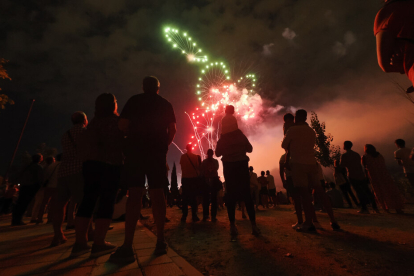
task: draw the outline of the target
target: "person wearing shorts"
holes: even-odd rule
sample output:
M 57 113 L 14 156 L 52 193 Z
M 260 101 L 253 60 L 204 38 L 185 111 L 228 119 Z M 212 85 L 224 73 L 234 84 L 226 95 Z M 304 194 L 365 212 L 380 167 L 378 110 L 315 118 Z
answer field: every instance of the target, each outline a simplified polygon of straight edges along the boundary
M 314 210 L 312 204 L 312 198 L 310 192 L 311 189 L 315 189 L 319 195 L 320 185 L 318 167 L 315 157 L 314 151 L 314 147 L 316 140 L 316 132 L 306 123 L 307 117 L 307 112 L 301 108 L 295 115 L 295 125 L 289 128 L 282 142 L 282 146 L 285 150 L 289 150 L 290 158 L 290 165 L 292 173 L 292 178 L 294 186 L 300 197 L 305 214 L 305 221 L 301 226 L 299 221 L 294 227 L 295 229 L 307 231 L 314 231 L 316 230 L 312 222 L 314 215 Z M 331 225 L 334 230 L 338 230 L 340 228 L 334 218 L 332 212 L 331 221 Z
M 120 182 L 126 183 L 129 193 L 126 209 L 125 232 L 124 244 L 111 255 L 110 260 L 114 262 L 135 262 L 135 253 L 132 246 L 136 225 L 140 216 L 142 197 L 145 191 L 145 185 L 147 181 L 152 204 L 153 215 L 157 229 L 157 242 L 154 254 L 166 254 L 167 248 L 164 237 L 164 228 L 166 212 L 166 206 L 164 190 L 168 183 L 166 161 L 168 149 L 174 138 L 176 131 L 176 119 L 172 105 L 165 99 L 159 95 L 160 83 L 156 77 L 150 76 L 144 78 L 142 86 L 144 93 L 132 96 L 125 105 L 120 116 L 119 127 L 126 136 L 124 148 L 125 162 Z
M 85 130 L 88 123 L 87 117 L 85 113 L 79 111 L 72 114 L 71 119 L 73 124 L 72 128 L 63 134 L 61 142 L 62 144 L 62 161 L 58 171 L 58 176 L 56 200 L 52 199 L 55 205 L 52 209 L 54 213 L 52 217 L 54 232 L 54 237 L 50 246 L 56 246 L 67 241 L 62 229 L 65 207 L 70 199 L 70 203 L 68 209 L 68 226 L 74 226 L 74 222 L 73 215 L 76 205 L 82 201 L 84 184 L 82 173 L 82 161 L 78 153 L 78 149 L 77 148 L 79 140 Z

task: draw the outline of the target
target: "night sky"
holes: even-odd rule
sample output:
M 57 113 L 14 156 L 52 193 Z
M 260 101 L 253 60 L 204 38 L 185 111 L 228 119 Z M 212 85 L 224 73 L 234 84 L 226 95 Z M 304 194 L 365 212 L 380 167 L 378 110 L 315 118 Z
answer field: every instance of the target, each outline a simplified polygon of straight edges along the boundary
M 19 150 L 33 152 L 38 144 L 45 143 L 50 147 L 60 148 L 60 136 L 71 126 L 70 117 L 73 111 L 82 110 L 92 119 L 95 98 L 102 92 L 115 93 L 121 110 L 128 98 L 141 91 L 141 80 L 147 75 L 157 76 L 161 84 L 160 94 L 172 103 L 176 111 L 178 132 L 175 141 L 180 147 L 184 147 L 191 133 L 191 126 L 183 111 L 190 111 L 198 104 L 194 92 L 198 69 L 167 44 L 163 35 L 163 27 L 172 26 L 189 32 L 210 57 L 225 61 L 238 71 L 252 70 L 259 76 L 261 97 L 265 100 L 266 108 L 280 106 L 285 107 L 277 113 L 262 119 L 258 127 L 248 135 L 254 146 L 251 163 L 260 170 L 271 170 L 276 173 L 281 152 L 280 143 L 282 138 L 281 115 L 288 110 L 299 108 L 316 111 L 334 137 L 334 143 L 340 145 L 345 139 L 354 141 L 356 151 L 362 153 L 364 144 L 371 143 L 383 154 L 392 168 L 396 167 L 393 160 L 394 139 L 405 138 L 409 147 L 414 146 L 413 119 L 414 105 L 407 101 L 393 82 L 399 83 L 405 88 L 409 86 L 408 80 L 398 74 L 386 75 L 377 65 L 372 21 L 384 2 L 379 0 L 349 1 L 293 0 L 243 1 L 239 0 L 207 1 L 165 1 L 101 0 L 45 1 L 2 0 L 0 4 L 0 56 L 10 61 L 6 66 L 12 81 L 0 80 L 0 87 L 17 103 L 0 112 L 0 173 L 4 173 L 28 110 L 30 97 L 37 99 Z M 179 162 L 179 151 L 170 147 L 168 163 Z

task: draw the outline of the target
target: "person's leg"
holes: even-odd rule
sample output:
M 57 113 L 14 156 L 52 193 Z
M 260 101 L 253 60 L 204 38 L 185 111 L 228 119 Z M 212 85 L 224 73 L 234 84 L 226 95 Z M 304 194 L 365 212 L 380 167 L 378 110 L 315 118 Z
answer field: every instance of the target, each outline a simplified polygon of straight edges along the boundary
M 166 213 L 166 206 L 164 198 L 164 193 L 162 188 L 159 188 L 155 189 L 150 189 L 150 196 L 153 203 L 152 205 L 152 209 L 155 223 L 157 227 L 157 241 L 163 242 L 165 241 L 164 234 L 165 217 Z
M 70 228 L 74 226 L 75 222 L 75 211 L 77 204 L 72 198 L 68 204 L 67 209 L 68 207 L 67 214 L 67 228 Z
M 345 199 L 347 202 L 350 208 L 352 208 L 352 203 L 350 198 L 348 194 L 348 191 L 347 184 L 343 184 L 339 186 Z
M 123 246 L 126 247 L 132 247 L 133 240 L 137 222 L 138 222 L 141 209 L 141 200 L 144 192 L 144 188 L 138 187 L 131 187 L 129 190 L 129 196 L 127 202 L 126 208 L 125 227 L 125 240 Z
M 413 188 L 414 188 L 414 173 L 407 173 L 406 176 L 410 183 Z
M 203 220 L 206 219 L 208 219 L 210 211 L 210 200 L 211 194 L 210 196 L 211 183 L 207 182 L 203 185 L 205 185 L 205 187 L 203 187 L 203 204 L 202 202 L 203 208 Z M 207 181 L 209 181 L 208 179 Z
M 36 194 L 34 198 L 34 203 L 32 211 L 31 222 L 38 222 L 39 212 L 40 209 L 43 201 L 44 196 L 45 188 L 41 188 Z
M 368 210 L 367 205 L 369 202 L 368 196 L 367 195 L 364 190 L 362 182 L 364 181 L 362 180 L 350 179 L 350 182 L 352 186 L 356 192 L 358 197 L 361 208 L 360 212 L 367 212 Z
M 332 208 L 331 202 L 329 198 L 326 194 L 322 187 L 319 185 L 315 185 L 314 188 L 315 193 L 319 198 L 321 201 L 322 205 L 327 213 L 329 217 L 331 222 L 334 223 L 336 222 Z
M 67 201 L 63 201 L 62 199 L 58 198 L 55 202 L 55 206 L 51 206 L 53 209 L 53 221 L 54 237 L 51 246 L 55 246 L 67 240 L 62 230 L 62 226 L 64 219 L 64 215 L 67 203 Z
M 217 213 L 218 203 L 217 198 L 218 190 L 215 183 L 213 183 L 210 193 L 211 199 L 211 216 L 212 220 L 216 219 Z
M 259 187 L 255 187 L 255 194 L 256 206 L 257 211 L 260 204 L 260 189 Z
M 75 243 L 78 244 L 86 245 L 88 240 L 88 230 L 90 226 L 93 213 L 100 194 L 104 189 L 101 189 L 100 181 L 103 173 L 106 171 L 99 169 L 99 165 L 97 166 L 96 162 L 88 161 L 84 162 L 82 170 L 83 172 L 84 183 L 84 187 L 83 198 L 79 206 L 75 221 L 76 239 Z M 96 242 L 96 239 L 93 240 Z
M 38 215 L 35 219 L 36 219 L 36 221 L 40 223 L 43 221 L 43 217 L 46 206 L 48 203 L 52 195 L 52 189 L 47 187 L 43 189 L 43 197 L 39 208 Z
M 183 177 L 182 182 L 182 196 L 181 194 L 182 202 L 182 220 L 184 220 L 187 218 L 188 214 L 189 196 L 189 183 L 187 183 L 187 179 Z

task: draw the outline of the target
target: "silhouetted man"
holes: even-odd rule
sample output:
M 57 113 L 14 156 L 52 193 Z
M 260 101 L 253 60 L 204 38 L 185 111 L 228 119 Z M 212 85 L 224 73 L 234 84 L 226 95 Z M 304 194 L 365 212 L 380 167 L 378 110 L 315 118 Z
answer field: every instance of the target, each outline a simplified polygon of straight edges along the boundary
M 292 177 L 293 183 L 301 198 L 302 204 L 305 214 L 305 222 L 299 227 L 293 227 L 299 230 L 314 231 L 315 228 L 312 222 L 314 211 L 312 204 L 312 199 L 309 190 L 314 189 L 316 194 L 323 200 L 323 203 L 326 208 L 331 221 L 331 227 L 335 230 L 341 229 L 335 220 L 335 219 L 328 199 L 322 189 L 318 171 L 319 169 L 315 158 L 314 147 L 316 140 L 316 132 L 306 123 L 307 117 L 307 112 L 302 109 L 296 112 L 295 117 L 295 125 L 290 127 L 286 133 L 281 146 L 290 153 L 290 165 L 292 173 Z
M 353 143 L 350 141 L 345 141 L 343 148 L 346 151 L 341 156 L 340 166 L 346 167 L 348 174 L 348 178 L 352 186 L 356 192 L 361 206 L 361 210 L 357 213 L 365 214 L 369 214 L 367 204 L 371 203 L 373 209 L 377 212 L 379 212 L 376 204 L 375 199 L 368 185 L 368 180 L 367 180 L 361 164 L 361 156 L 356 152 L 352 150 Z
M 200 189 L 202 188 L 200 185 L 200 177 L 201 156 L 192 153 L 192 145 L 188 144 L 186 147 L 187 152 L 181 156 L 180 161 L 181 168 L 182 172 L 182 216 L 181 221 L 185 223 L 188 213 L 188 205 L 190 205 L 192 209 L 192 219 L 194 223 L 200 220 L 197 215 L 197 209 L 198 205 L 197 200 L 197 195 L 200 194 L 201 195 Z M 208 217 L 208 211 L 207 214 Z
M 397 162 L 400 166 L 403 166 L 404 172 L 407 178 L 413 187 L 414 187 L 414 161 L 410 158 L 411 150 L 411 149 L 405 147 L 405 141 L 402 139 L 399 139 L 395 140 L 395 145 L 396 145 L 398 149 L 394 152 L 395 158 Z
M 217 196 L 218 192 L 222 187 L 221 183 L 219 180 L 218 171 L 219 167 L 219 163 L 217 159 L 213 158 L 214 152 L 212 149 L 208 149 L 207 154 L 207 158 L 202 162 L 201 167 L 201 173 L 205 180 L 206 186 L 203 192 L 203 221 L 207 220 L 209 216 L 209 206 L 211 200 L 211 221 L 213 222 L 217 221 L 216 217 L 217 213 Z
M 123 175 L 123 181 L 128 185 L 129 193 L 126 209 L 125 228 L 125 238 L 124 243 L 116 252 L 111 255 L 110 261 L 135 262 L 135 255 L 132 246 L 136 225 L 140 216 L 142 197 L 145 191 L 145 178 L 147 178 L 152 205 L 153 214 L 157 229 L 157 242 L 154 254 L 166 254 L 167 248 L 164 237 L 164 228 L 166 212 L 166 205 L 164 195 L 164 189 L 168 184 L 166 158 L 169 146 L 172 142 L 176 132 L 176 120 L 172 105 L 165 99 L 159 95 L 160 83 L 156 77 L 151 76 L 143 78 L 143 93 L 131 97 L 126 104 L 120 116 L 119 127 L 126 135 L 124 151 L 125 161 Z

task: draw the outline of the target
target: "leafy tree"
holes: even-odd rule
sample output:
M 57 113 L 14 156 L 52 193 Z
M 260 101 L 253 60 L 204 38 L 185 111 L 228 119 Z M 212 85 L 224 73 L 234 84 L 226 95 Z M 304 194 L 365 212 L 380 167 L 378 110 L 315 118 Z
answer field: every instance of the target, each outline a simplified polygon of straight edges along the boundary
M 3 58 L 0 58 L 0 78 L 5 79 L 11 80 L 11 79 L 7 73 L 6 69 L 3 66 L 3 64 L 7 63 L 8 61 Z M 1 109 L 5 109 L 5 106 L 7 103 L 13 105 L 14 103 L 14 101 L 10 99 L 7 95 L 3 94 L 0 94 L 0 107 Z M 1 87 L 0 90 L 1 92 Z
M 333 140 L 333 136 L 330 134 L 326 134 L 326 126 L 324 122 L 320 122 L 316 113 L 311 111 L 311 125 L 312 129 L 316 132 L 316 143 L 315 145 L 316 157 L 320 164 L 325 167 L 330 167 L 334 165 L 334 161 L 340 158 L 341 155 L 339 146 L 335 146 L 331 144 Z

